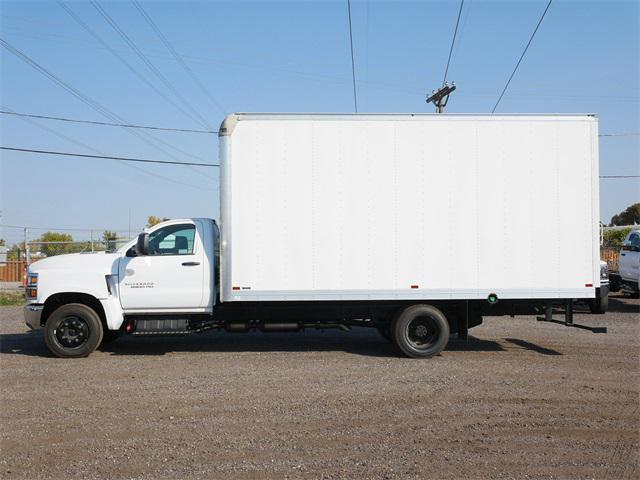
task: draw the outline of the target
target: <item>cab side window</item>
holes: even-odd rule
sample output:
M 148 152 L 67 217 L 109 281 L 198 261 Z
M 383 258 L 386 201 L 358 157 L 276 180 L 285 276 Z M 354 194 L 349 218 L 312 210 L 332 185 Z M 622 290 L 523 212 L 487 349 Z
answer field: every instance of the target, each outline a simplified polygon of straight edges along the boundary
M 149 234 L 149 255 L 193 255 L 196 229 L 194 224 L 178 224 L 176 225 L 170 225 L 159 229 Z

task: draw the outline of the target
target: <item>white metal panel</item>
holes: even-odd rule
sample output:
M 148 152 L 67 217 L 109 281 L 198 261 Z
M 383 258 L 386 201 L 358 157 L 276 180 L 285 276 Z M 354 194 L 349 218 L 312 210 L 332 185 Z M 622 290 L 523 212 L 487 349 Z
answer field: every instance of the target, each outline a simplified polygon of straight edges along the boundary
M 221 138 L 222 187 L 222 301 L 244 300 L 381 299 L 484 298 L 493 291 L 503 298 L 554 298 L 591 296 L 598 283 L 597 222 L 597 122 L 591 116 L 346 115 L 247 115 L 240 115 L 233 131 Z
M 206 249 L 203 243 L 204 238 L 212 240 L 211 233 L 206 231 L 212 226 L 199 219 L 192 220 L 174 220 L 161 223 L 151 228 L 150 233 L 170 225 L 193 225 L 196 230 L 192 254 L 149 255 L 132 257 L 123 256 L 118 259 L 118 293 L 121 305 L 126 313 L 134 311 L 156 311 L 162 309 L 202 309 L 210 307 L 211 296 L 204 294 L 205 288 L 208 292 L 213 290 L 209 273 L 213 270 L 210 264 L 209 255 L 213 249 L 213 241 Z

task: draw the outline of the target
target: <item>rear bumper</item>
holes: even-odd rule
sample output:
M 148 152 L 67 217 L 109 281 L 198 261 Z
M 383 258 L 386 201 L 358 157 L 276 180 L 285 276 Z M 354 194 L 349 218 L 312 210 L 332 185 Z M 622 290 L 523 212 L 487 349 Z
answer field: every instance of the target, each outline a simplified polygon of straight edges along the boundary
M 41 329 L 41 317 L 44 305 L 36 304 L 28 304 L 23 308 L 24 317 L 26 325 L 32 330 L 37 330 Z

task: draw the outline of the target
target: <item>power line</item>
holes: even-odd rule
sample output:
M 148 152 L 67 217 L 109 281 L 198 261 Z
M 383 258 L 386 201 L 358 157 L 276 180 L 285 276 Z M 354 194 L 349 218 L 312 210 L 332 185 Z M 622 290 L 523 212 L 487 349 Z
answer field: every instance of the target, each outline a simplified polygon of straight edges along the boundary
M 99 36 L 92 28 L 88 25 L 66 5 L 59 0 L 58 1 L 59 6 L 77 23 L 108 50 L 136 76 L 145 84 L 155 92 L 162 98 L 188 117 L 197 123 L 199 120 L 175 102 L 161 91 L 143 75 L 131 65 Z M 200 157 L 185 151 L 161 139 L 154 137 L 147 132 L 142 132 L 149 138 L 179 153 L 201 161 L 206 161 Z M 169 153 L 162 149 L 157 149 L 176 161 L 178 159 Z M 211 179 L 214 178 L 194 169 L 198 174 Z M 136 132 L 136 136 L 141 137 Z M 131 124 L 125 121 L 126 124 Z M 146 140 L 144 141 L 149 144 Z
M 350 41 L 351 60 L 352 72 L 353 89 L 354 101 L 354 108 L 356 113 L 358 112 L 357 99 L 356 81 L 355 66 L 354 57 L 353 40 L 352 29 L 351 6 L 351 1 L 347 0 L 348 8 L 349 33 Z
M 137 158 L 112 156 L 94 155 L 74 153 L 54 151 L 30 149 L 13 147 L 0 146 L 0 149 L 12 151 L 33 153 L 42 154 L 56 155 L 80 157 L 86 158 L 105 159 L 123 161 L 137 162 L 161 164 L 189 166 L 210 167 L 219 167 L 219 164 L 213 164 L 189 162 L 168 161 L 160 160 L 143 159 Z
M 0 110 L 0 114 L 14 115 L 17 116 L 51 120 L 76 123 L 118 127 L 169 131 L 194 133 L 217 134 L 219 131 L 207 130 L 201 130 L 177 128 L 162 127 L 142 125 L 127 124 L 93 121 L 51 116 L 40 115 L 6 111 Z
M 52 81 L 87 105 L 115 123 L 119 123 L 130 124 L 126 120 L 112 112 L 93 99 L 85 95 L 81 92 L 52 73 L 27 55 L 11 45 L 0 37 L 0 44 L 9 51 Z M 142 133 L 132 129 L 124 129 L 126 131 L 152 147 L 164 153 L 171 158 L 176 159 L 176 157 L 159 147 L 142 134 Z M 161 141 L 154 137 L 145 132 L 152 140 Z M 169 146 L 166 142 L 161 142 Z M 200 172 L 203 176 L 208 176 Z M 185 152 L 182 153 L 192 156 Z M 175 147 L 171 147 L 180 150 Z
M 97 155 L 104 155 L 104 153 L 74 138 L 72 138 L 54 129 L 48 127 L 28 117 L 17 117 L 21 120 L 29 123 L 54 135 L 78 146 L 86 149 Z M 164 180 L 176 184 L 182 185 L 201 190 L 209 191 L 211 189 L 185 182 L 159 174 L 126 162 L 118 162 L 123 166 L 141 172 L 146 175 Z M 205 176 L 213 180 L 218 180 L 215 178 L 201 173 Z M 189 168 L 195 171 L 199 172 L 196 168 L 190 166 Z M 1 108 L 6 108 L 8 107 L 2 106 Z
M 200 119 L 178 104 L 161 91 L 126 60 L 93 29 L 77 15 L 66 5 L 59 0 L 58 1 L 59 6 L 77 23 L 84 29 L 97 41 L 114 56 L 131 72 L 140 80 L 162 98 L 189 118 L 199 124 Z
M 629 133 L 616 133 L 604 134 L 600 134 L 599 137 L 613 137 L 632 136 L 636 136 L 640 135 L 640 133 L 636 132 L 631 132 Z
M 202 126 L 208 129 L 209 127 L 207 122 L 180 93 L 173 84 L 169 81 L 137 46 L 131 39 L 119 26 L 115 21 L 102 7 L 97 1 L 91 0 L 91 3 L 98 12 L 129 46 L 151 71 L 174 95 L 190 112 L 198 118 Z
M 128 157 L 122 157 L 84 154 L 65 152 L 41 150 L 12 147 L 0 146 L 0 149 L 4 150 L 22 152 L 42 154 L 56 155 L 80 157 L 86 158 L 103 159 L 123 161 L 138 162 L 162 164 L 190 166 L 211 167 L 219 168 L 220 164 L 211 164 L 195 163 L 168 161 L 159 160 L 143 159 Z M 640 175 L 603 175 L 598 178 L 607 178 L 611 179 L 616 178 L 640 178 Z
M 453 36 L 452 40 L 449 54 L 445 71 L 443 78 L 442 86 L 444 86 L 446 81 L 447 74 L 449 69 L 451 59 L 453 51 L 458 30 L 459 23 L 464 3 L 464 0 L 461 0 L 457 18 Z
M 65 82 L 36 62 L 28 56 L 4 40 L 0 38 L 0 44 L 16 56 L 44 75 L 52 81 L 92 108 L 109 118 L 116 118 L 114 114 L 113 114 L 101 105 L 85 95 L 81 92 Z
M 600 178 L 609 179 L 614 179 L 623 178 L 621 179 L 628 178 L 640 178 L 640 175 L 602 175 L 604 176 L 600 176 Z
M 451 62 L 454 63 L 460 51 L 461 46 L 467 23 L 468 25 L 468 20 L 473 7 L 473 2 L 470 0 L 465 11 L 465 16 L 461 18 L 460 27 L 456 39 L 456 43 L 451 56 Z
M 128 229 L 124 228 L 113 229 L 109 228 L 107 229 L 101 228 L 71 228 L 63 227 L 65 228 L 53 227 L 42 227 L 26 226 L 8 225 L 0 224 L 0 228 L 12 228 L 19 229 L 38 230 L 73 231 L 84 232 L 104 230 L 108 230 L 117 232 L 124 232 Z
M 508 80 L 491 112 L 494 113 L 505 93 L 520 64 L 525 55 L 543 20 L 553 0 L 549 0 L 549 1 L 533 32 L 515 67 Z
M 75 123 L 84 124 L 130 128 L 180 132 L 210 134 L 218 134 L 218 130 L 202 130 L 179 128 L 129 124 L 125 124 L 105 122 L 85 120 L 43 115 L 31 114 L 20 112 L 0 110 L 0 114 L 2 114 L 40 119 L 51 120 Z M 630 132 L 626 133 L 617 133 L 599 134 L 599 137 L 613 137 L 636 136 L 640 135 L 640 132 Z
M 290 75 L 312 81 L 323 82 L 333 82 L 337 84 L 348 82 L 348 77 L 335 76 L 314 72 L 297 70 L 278 66 L 250 64 L 231 60 L 222 60 L 188 54 L 178 54 L 187 62 L 193 64 L 223 65 L 227 68 L 248 69 Z M 600 100 L 617 101 L 638 101 L 638 97 L 630 96 L 606 95 L 584 95 L 556 94 L 514 93 L 509 97 L 523 97 Z M 373 88 L 391 90 L 418 95 L 422 95 L 425 88 L 418 86 L 397 84 L 365 80 L 359 80 L 356 85 Z M 57 42 L 77 45 L 79 41 L 89 48 L 100 49 L 108 49 L 104 45 L 102 47 L 75 37 L 54 34 L 40 35 L 21 33 L 11 33 L 14 35 L 45 40 L 49 42 Z M 456 53 L 460 47 L 465 27 L 465 21 L 474 3 L 468 2 L 465 17 L 462 21 L 458 34 L 461 38 L 456 40 L 457 50 L 455 46 L 452 57 L 452 63 L 456 58 Z M 457 95 L 472 98 L 494 97 L 492 93 L 466 93 Z M 156 50 L 145 49 L 148 55 L 167 55 Z M 113 48 L 123 48 L 120 44 Z M 54 40 L 59 37 L 67 40 Z M 5 26 L 6 31 L 12 28 Z
M 146 21 L 151 27 L 174 58 L 183 68 L 193 81 L 203 93 L 208 98 L 212 104 L 226 115 L 226 111 L 216 99 L 211 95 L 207 89 L 198 78 L 193 71 L 180 55 L 175 50 L 164 34 L 162 32 L 157 25 L 146 12 L 137 0 L 132 0 L 133 5 L 136 7 Z

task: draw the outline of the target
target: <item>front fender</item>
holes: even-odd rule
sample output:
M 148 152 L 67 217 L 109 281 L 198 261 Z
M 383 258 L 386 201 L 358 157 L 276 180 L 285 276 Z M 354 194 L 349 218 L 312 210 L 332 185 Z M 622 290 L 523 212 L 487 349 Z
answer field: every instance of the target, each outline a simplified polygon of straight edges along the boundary
M 110 330 L 116 330 L 120 328 L 124 320 L 122 308 L 117 293 L 117 280 L 111 275 L 104 276 L 102 280 L 104 287 L 99 286 L 97 282 L 87 282 L 84 286 L 74 281 L 69 281 L 69 278 L 64 279 L 56 279 L 54 275 L 47 275 L 47 281 L 42 283 L 43 289 L 39 287 L 37 303 L 46 305 L 48 301 L 58 298 L 63 298 L 72 299 L 76 298 L 89 297 L 102 306 L 106 327 Z M 59 287 L 54 290 L 53 285 Z

